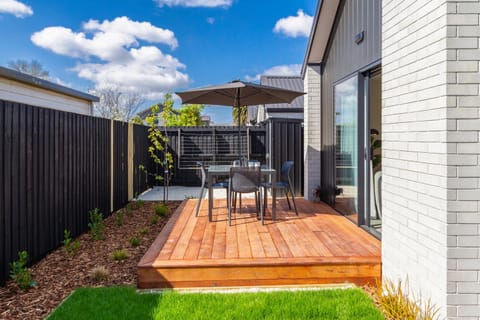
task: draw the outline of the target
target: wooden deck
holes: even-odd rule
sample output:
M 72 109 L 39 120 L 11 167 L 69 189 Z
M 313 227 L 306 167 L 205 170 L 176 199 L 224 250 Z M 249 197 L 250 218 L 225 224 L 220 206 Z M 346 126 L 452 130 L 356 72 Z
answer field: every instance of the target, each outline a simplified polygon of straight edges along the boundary
M 374 284 L 381 278 L 381 242 L 364 231 L 323 203 L 314 203 L 298 198 L 299 217 L 292 211 L 287 210 L 285 198 L 279 201 L 277 207 L 277 218 L 274 222 L 267 216 L 264 227 L 255 217 L 253 200 L 244 199 L 242 212 L 233 215 L 232 226 L 228 227 L 225 200 L 215 200 L 212 223 L 208 222 L 208 203 L 204 200 L 197 218 L 194 211 L 197 200 L 192 199 L 184 201 L 142 259 L 138 265 L 138 288 L 184 288 L 293 285 L 348 283 L 362 285 L 367 283 Z

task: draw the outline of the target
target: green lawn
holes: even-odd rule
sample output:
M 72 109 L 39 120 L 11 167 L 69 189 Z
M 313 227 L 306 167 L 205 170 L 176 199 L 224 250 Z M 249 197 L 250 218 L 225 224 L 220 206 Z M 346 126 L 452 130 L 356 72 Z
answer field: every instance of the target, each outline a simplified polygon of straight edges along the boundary
M 138 294 L 133 287 L 112 287 L 108 288 L 82 288 L 77 290 L 61 305 L 47 319 L 155 319 L 183 320 L 192 319 L 297 319 L 384 319 L 380 312 L 374 305 L 369 297 L 361 289 L 345 289 L 306 291 L 284 291 L 248 293 L 229 293 L 225 294 L 215 293 L 181 293 L 170 291 L 154 294 Z

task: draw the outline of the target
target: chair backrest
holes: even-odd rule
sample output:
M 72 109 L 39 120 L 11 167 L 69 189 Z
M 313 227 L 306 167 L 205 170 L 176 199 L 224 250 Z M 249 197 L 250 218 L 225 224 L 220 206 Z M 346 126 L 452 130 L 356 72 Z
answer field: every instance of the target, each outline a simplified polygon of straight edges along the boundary
M 286 161 L 282 164 L 281 171 L 280 181 L 285 183 L 289 183 L 290 185 L 290 172 L 293 167 L 294 163 L 293 161 Z
M 202 184 L 201 185 L 202 187 L 206 185 L 206 174 L 205 167 L 203 163 L 204 162 L 196 162 L 197 166 L 198 164 L 201 171 Z
M 257 191 L 260 185 L 261 181 L 261 172 L 260 167 L 231 167 L 230 172 L 230 191 L 238 192 L 243 193 L 248 193 Z
M 233 166 L 237 167 L 241 166 L 241 160 L 234 160 L 232 163 Z

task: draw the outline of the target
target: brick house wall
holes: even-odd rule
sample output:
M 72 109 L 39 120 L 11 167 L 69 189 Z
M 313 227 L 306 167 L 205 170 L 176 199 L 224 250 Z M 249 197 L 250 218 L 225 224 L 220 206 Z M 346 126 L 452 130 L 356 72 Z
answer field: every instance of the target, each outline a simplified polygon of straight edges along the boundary
M 304 177 L 304 198 L 308 200 L 314 200 L 312 190 L 320 184 L 320 161 L 321 139 L 321 112 L 320 108 L 321 102 L 321 82 L 320 65 L 307 65 L 304 83 L 305 93 L 304 98 L 304 112 L 305 116 L 304 127 L 304 172 L 306 173 Z
M 480 217 L 479 208 L 480 154 L 479 131 L 480 125 L 479 68 L 480 54 L 478 38 L 480 34 L 479 20 L 480 4 L 479 0 L 467 1 L 438 0 L 432 1 L 407 0 L 403 1 L 383 0 L 382 5 L 382 72 L 383 174 L 384 178 L 382 248 L 383 276 L 392 280 L 408 278 L 412 290 L 433 301 L 441 310 L 440 316 L 446 316 L 450 319 L 480 319 Z

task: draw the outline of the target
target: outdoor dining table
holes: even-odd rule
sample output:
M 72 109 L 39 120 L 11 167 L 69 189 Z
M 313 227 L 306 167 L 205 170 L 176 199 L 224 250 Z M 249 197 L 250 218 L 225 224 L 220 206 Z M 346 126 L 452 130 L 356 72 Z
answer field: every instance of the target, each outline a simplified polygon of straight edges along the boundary
M 209 186 L 208 193 L 208 213 L 210 222 L 212 221 L 213 201 L 213 178 L 220 176 L 229 176 L 232 165 L 212 165 L 208 167 L 207 175 L 208 185 Z M 270 176 L 272 185 L 275 185 L 276 179 L 276 170 L 272 168 L 261 166 L 261 174 L 264 176 Z M 276 212 L 276 193 L 275 188 L 272 188 L 272 219 L 275 220 Z

